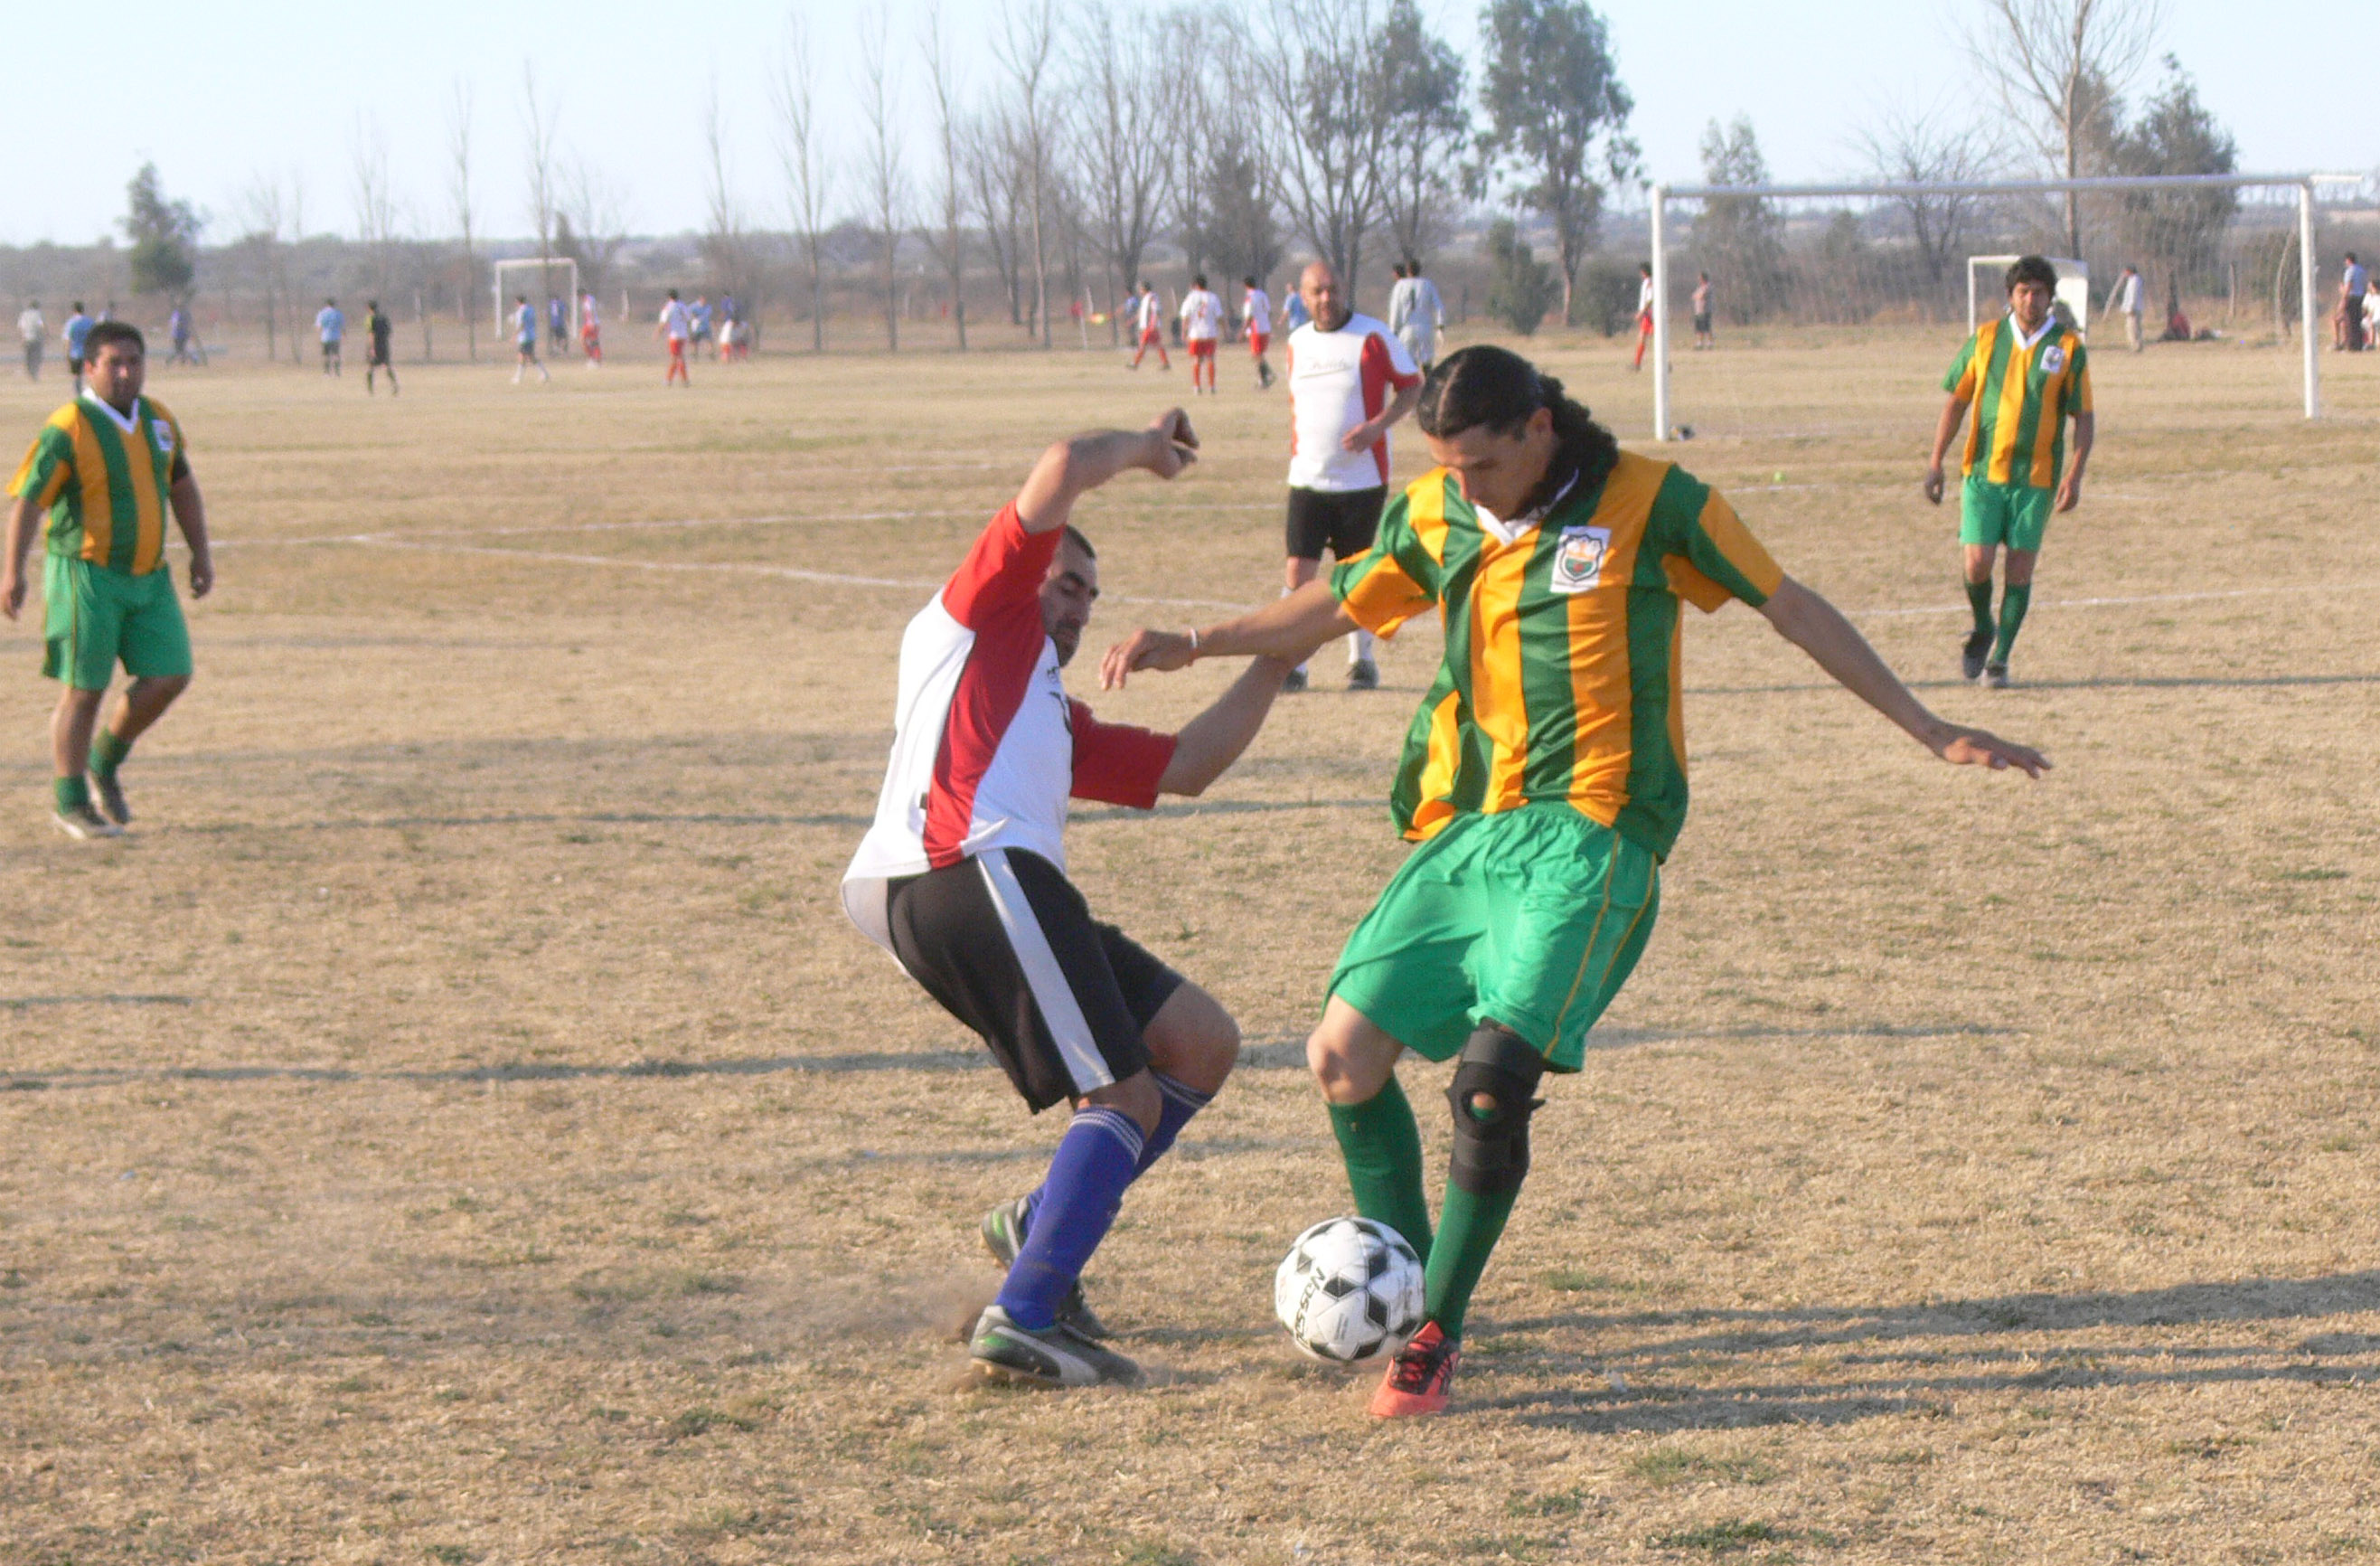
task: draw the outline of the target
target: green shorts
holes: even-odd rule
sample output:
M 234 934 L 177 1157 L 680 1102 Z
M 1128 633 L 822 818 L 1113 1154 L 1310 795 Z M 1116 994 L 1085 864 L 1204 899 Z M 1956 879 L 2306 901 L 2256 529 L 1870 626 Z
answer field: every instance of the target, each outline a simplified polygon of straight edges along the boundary
M 1970 475 L 1964 480 L 1961 492 L 1961 542 L 1967 545 L 2004 545 L 2011 550 L 2038 551 L 2041 547 L 2054 503 L 2055 490 L 2011 484 L 1994 483 Z
M 45 559 L 45 649 L 42 673 L 79 689 L 96 690 L 109 686 L 118 660 L 132 676 L 168 677 L 189 675 L 193 665 L 188 630 L 168 569 L 135 576 L 54 553 Z
M 1405 1046 L 1432 1062 L 1453 1058 L 1482 1020 L 1498 1021 L 1545 1051 L 1551 1070 L 1574 1073 L 1583 1063 L 1585 1036 L 1633 971 L 1654 923 L 1658 903 L 1658 866 L 1651 852 L 1558 801 L 1488 815 L 1462 815 L 1414 852 L 1347 941 L 1329 989 Z

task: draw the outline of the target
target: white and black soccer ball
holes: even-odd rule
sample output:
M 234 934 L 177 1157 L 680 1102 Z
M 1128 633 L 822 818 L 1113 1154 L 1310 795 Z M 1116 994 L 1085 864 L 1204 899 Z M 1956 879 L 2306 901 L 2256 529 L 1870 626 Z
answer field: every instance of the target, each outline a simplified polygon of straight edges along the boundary
M 1318 1223 L 1299 1235 L 1275 1273 L 1275 1305 L 1278 1317 L 1301 1353 L 1316 1359 L 1336 1363 L 1360 1362 L 1403 1341 L 1423 1324 L 1425 1305 L 1425 1265 L 1412 1245 L 1390 1226 L 1363 1217 L 1340 1217 Z

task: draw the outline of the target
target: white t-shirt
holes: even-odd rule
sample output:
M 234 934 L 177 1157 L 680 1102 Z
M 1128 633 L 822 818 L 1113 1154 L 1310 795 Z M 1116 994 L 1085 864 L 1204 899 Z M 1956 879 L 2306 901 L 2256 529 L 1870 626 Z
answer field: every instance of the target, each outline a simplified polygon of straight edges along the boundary
M 37 310 L 28 308 L 18 317 L 18 327 L 23 342 L 30 345 L 40 341 L 46 330 L 44 319 Z
M 1250 288 L 1245 293 L 1242 311 L 1245 331 L 1251 334 L 1269 335 L 1271 330 L 1271 305 L 1268 294 L 1260 288 Z
M 690 319 L 688 310 L 681 300 L 670 299 L 664 303 L 658 319 L 665 335 L 672 340 L 683 342 L 690 335 Z
M 1138 312 L 1137 327 L 1144 336 L 1160 331 L 1161 324 L 1161 300 L 1153 289 L 1141 296 Z
M 2119 281 L 2116 309 L 2122 313 L 2141 313 L 2143 310 L 2143 280 L 2137 273 L 2131 273 Z
M 1186 341 L 1211 341 L 1220 337 L 1224 310 L 1220 297 L 1209 290 L 1194 288 L 1184 298 L 1179 311 Z
M 597 328 L 600 323 L 597 302 L 592 293 L 581 296 L 580 311 L 582 331 Z
M 1637 302 L 1637 312 L 1640 316 L 1650 313 L 1654 308 L 1655 297 L 1653 280 L 1648 276 L 1640 277 L 1640 283 Z
M 1348 452 L 1340 443 L 1347 433 L 1386 409 L 1391 389 L 1401 391 L 1418 383 L 1419 371 L 1402 342 L 1378 319 L 1353 313 L 1338 330 L 1326 332 L 1311 322 L 1291 334 L 1286 348 L 1293 421 L 1293 445 L 1287 482 L 1293 487 L 1332 492 L 1359 491 L 1386 485 L 1390 469 L 1390 446 L 1385 434 L 1366 451 Z

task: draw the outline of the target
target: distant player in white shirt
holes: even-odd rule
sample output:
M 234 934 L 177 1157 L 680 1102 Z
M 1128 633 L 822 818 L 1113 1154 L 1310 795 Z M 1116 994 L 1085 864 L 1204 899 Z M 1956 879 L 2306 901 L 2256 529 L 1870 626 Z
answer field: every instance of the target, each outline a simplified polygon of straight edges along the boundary
M 1303 273 L 1299 290 L 1311 319 L 1291 334 L 1287 349 L 1293 442 L 1288 476 L 1286 594 L 1314 578 L 1326 546 L 1340 562 L 1370 550 L 1386 497 L 1390 470 L 1389 429 L 1410 413 L 1419 399 L 1422 378 L 1402 342 L 1378 320 L 1352 312 L 1332 267 L 1318 260 Z M 1378 688 L 1372 634 L 1359 629 L 1349 637 L 1348 689 Z M 1306 672 L 1302 666 L 1288 676 L 1285 689 L 1305 689 Z
M 1135 314 L 1137 335 L 1136 351 L 1128 367 L 1136 370 L 1148 349 L 1153 346 L 1160 353 L 1161 370 L 1171 370 L 1170 359 L 1162 337 L 1163 318 L 1161 301 L 1151 285 L 1144 279 Z
M 1184 339 L 1190 358 L 1194 395 L 1200 390 L 1202 370 L 1204 389 L 1209 394 L 1217 394 L 1216 374 L 1217 352 L 1223 323 L 1224 307 L 1220 297 L 1210 290 L 1206 274 L 1195 275 L 1192 289 L 1184 297 L 1179 312 Z
M 38 380 L 43 355 L 46 323 L 40 308 L 38 299 L 31 299 L 17 320 L 22 346 L 25 372 L 29 380 Z
M 1271 304 L 1269 295 L 1253 274 L 1243 279 L 1245 292 L 1241 308 L 1242 329 L 1249 346 L 1255 364 L 1260 388 L 1269 388 L 1275 378 L 1267 357 L 1272 331 Z
M 537 368 L 542 383 L 551 383 L 550 372 L 538 357 L 537 346 L 539 324 L 537 312 L 525 295 L 517 295 L 513 318 L 516 352 L 516 364 L 514 383 L 519 384 L 528 368 Z
M 668 364 L 665 375 L 665 386 L 673 382 L 682 382 L 691 389 L 686 359 L 686 348 L 692 328 L 691 318 L 676 289 L 671 289 L 658 317 L 655 334 L 664 341 L 668 351 Z
M 1417 367 L 1426 374 L 1435 362 L 1437 337 L 1444 325 L 1443 303 L 1434 285 L 1424 276 L 1419 261 L 1408 257 L 1398 269 L 1399 281 L 1391 290 L 1389 324 L 1404 345 Z
M 2111 290 L 2107 308 L 2124 316 L 2129 346 L 2135 352 L 2143 351 L 2143 282 L 2136 269 L 2127 264 Z

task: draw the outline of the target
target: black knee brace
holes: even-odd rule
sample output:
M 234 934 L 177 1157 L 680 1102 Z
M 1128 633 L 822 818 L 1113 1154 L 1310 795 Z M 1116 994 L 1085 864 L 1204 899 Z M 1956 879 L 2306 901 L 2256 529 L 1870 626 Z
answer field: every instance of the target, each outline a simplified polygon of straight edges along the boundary
M 1478 1196 L 1517 1191 L 1530 1167 L 1527 1128 L 1530 1115 L 1541 1101 L 1532 1097 L 1546 1067 L 1542 1055 L 1519 1035 L 1498 1024 L 1485 1023 L 1475 1031 L 1463 1050 L 1448 1095 L 1454 1121 L 1451 1177 L 1455 1186 Z

